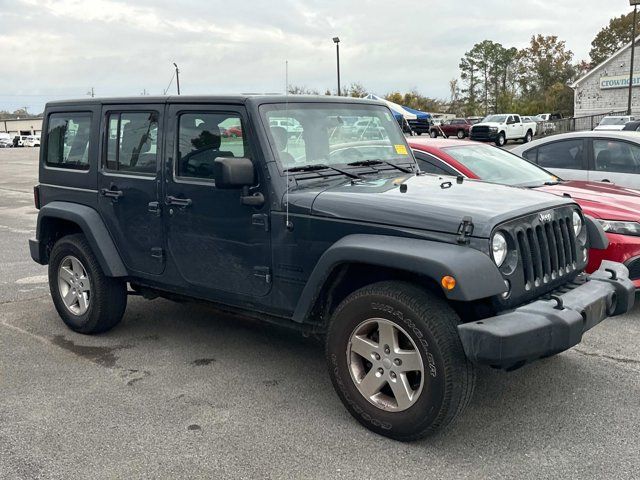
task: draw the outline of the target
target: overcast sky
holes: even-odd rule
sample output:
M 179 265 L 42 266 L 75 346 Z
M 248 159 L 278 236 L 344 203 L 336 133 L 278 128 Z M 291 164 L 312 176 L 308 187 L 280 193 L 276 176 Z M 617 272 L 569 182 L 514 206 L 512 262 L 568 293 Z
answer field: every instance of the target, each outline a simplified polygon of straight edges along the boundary
M 525 47 L 532 34 L 558 35 L 575 54 L 575 59 L 587 59 L 592 38 L 613 17 L 630 11 L 628 0 L 428 0 L 417 1 L 319 0 L 220 1 L 216 0 L 0 0 L 0 109 L 12 110 L 27 105 L 30 112 L 39 113 L 48 99 L 83 97 L 92 86 L 98 96 L 137 95 L 144 91 L 161 95 L 171 79 L 174 60 L 180 65 L 182 94 L 202 94 L 285 91 L 285 59 L 289 62 L 289 83 L 322 90 L 335 87 L 335 49 L 331 37 L 340 36 L 342 83 L 361 82 L 372 92 L 382 95 L 390 91 L 416 89 L 431 97 L 448 98 L 448 81 L 457 76 L 460 57 L 476 43 L 487 38 L 507 46 Z M 175 93 L 175 81 L 169 92 Z

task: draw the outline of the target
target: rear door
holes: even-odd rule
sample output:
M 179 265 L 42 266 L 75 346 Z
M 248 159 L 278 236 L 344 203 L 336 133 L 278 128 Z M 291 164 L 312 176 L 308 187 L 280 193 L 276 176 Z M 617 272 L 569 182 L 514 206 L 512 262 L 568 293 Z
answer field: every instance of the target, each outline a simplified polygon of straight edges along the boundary
M 578 139 L 564 140 L 552 142 L 542 145 L 534 150 L 528 150 L 524 156 L 528 160 L 533 162 L 564 179 L 571 180 L 588 180 L 589 176 L 588 169 L 588 153 L 586 145 L 586 140 L 580 138 Z
M 594 181 L 603 181 L 637 189 L 640 188 L 640 146 L 634 143 L 618 140 L 600 138 L 594 138 L 589 141 L 590 145 L 590 166 L 588 176 L 589 180 Z
M 163 109 L 164 105 L 104 105 L 102 115 L 102 144 L 101 166 L 98 176 L 99 206 L 100 212 L 114 240 L 122 259 L 129 270 L 139 274 L 160 274 L 164 270 L 163 235 L 159 204 L 159 194 L 161 186 L 161 157 Z

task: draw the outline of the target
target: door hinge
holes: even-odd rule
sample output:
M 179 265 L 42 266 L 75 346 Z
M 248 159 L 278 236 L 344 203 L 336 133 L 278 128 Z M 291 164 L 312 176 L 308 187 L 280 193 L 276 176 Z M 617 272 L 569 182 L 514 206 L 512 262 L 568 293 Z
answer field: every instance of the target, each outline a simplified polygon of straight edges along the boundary
M 155 248 L 151 248 L 151 257 L 156 259 L 161 260 L 163 259 L 164 255 L 163 249 L 159 247 L 153 247 Z
M 254 272 L 253 275 L 257 277 L 264 278 L 265 282 L 265 283 L 270 284 L 272 279 L 271 275 L 271 271 L 269 267 L 261 266 L 257 266 L 253 268 Z
M 459 236 L 456 241 L 460 244 L 468 244 L 469 242 L 468 236 L 472 235 L 474 229 L 474 225 L 470 216 L 464 216 L 458 228 L 458 234 Z
M 270 228 L 269 216 L 266 214 L 253 214 L 252 217 L 252 225 L 256 226 L 263 227 L 265 232 L 268 232 Z

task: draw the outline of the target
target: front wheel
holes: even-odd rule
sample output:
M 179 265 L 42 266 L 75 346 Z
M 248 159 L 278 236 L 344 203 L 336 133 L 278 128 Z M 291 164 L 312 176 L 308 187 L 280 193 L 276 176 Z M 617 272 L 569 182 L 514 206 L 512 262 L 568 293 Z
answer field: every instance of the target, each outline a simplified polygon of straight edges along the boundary
M 105 332 L 119 323 L 125 311 L 127 300 L 126 283 L 118 279 L 105 276 L 84 235 L 76 234 L 63 237 L 55 243 L 50 255 L 48 272 L 50 292 L 57 311 L 65 324 L 71 329 L 79 333 L 90 334 Z
M 506 143 L 506 137 L 504 133 L 502 131 L 498 136 L 496 140 L 496 145 L 500 147 L 504 146 Z
M 470 400 L 475 384 L 475 368 L 466 358 L 457 331 L 458 317 L 444 300 L 412 284 L 403 282 L 381 282 L 363 288 L 350 295 L 339 305 L 330 322 L 326 343 L 326 353 L 331 379 L 340 398 L 347 409 L 361 424 L 375 432 L 402 441 L 414 440 L 436 432 L 450 424 L 464 409 Z
M 460 139 L 464 139 L 465 137 L 465 132 L 462 130 L 458 130 L 457 134 L 457 138 Z

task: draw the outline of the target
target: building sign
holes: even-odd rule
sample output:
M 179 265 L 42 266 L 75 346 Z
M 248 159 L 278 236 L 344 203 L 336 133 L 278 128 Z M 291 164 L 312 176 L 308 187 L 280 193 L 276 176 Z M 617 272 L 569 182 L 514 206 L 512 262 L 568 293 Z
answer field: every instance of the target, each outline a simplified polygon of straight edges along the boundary
M 600 89 L 603 90 L 607 89 L 624 88 L 629 88 L 629 74 L 626 75 L 612 76 L 608 76 L 600 77 Z M 640 86 L 640 72 L 635 72 L 633 78 L 633 86 Z

